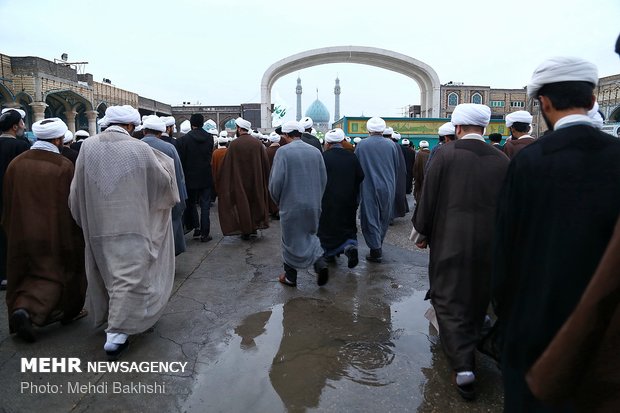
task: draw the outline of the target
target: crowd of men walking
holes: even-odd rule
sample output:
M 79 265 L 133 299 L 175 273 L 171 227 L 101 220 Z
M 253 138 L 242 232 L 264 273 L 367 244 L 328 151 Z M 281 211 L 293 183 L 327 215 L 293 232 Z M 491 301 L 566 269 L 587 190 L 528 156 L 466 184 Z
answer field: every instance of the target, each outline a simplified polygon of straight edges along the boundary
M 484 135 L 492 114 L 488 105 L 458 104 L 449 121 L 438 129 L 440 143 L 430 152 L 428 142 L 421 141 L 417 152 L 378 116 L 367 120 L 368 137 L 350 144 L 341 128 L 326 132 L 324 146 L 312 133 L 312 120 L 288 121 L 267 137 L 253 130 L 250 122 L 238 117 L 234 139 L 205 126 L 204 116 L 195 113 L 182 127 L 182 136 L 174 140 L 175 118 L 139 115 L 131 106 L 112 106 L 99 122 L 102 132 L 74 143 L 66 124 L 58 118 L 44 119 L 31 126 L 37 141 L 31 146 L 23 138 L 25 112 L 5 108 L 0 119 L 0 165 L 3 174 L 1 252 L 10 330 L 26 341 L 37 340 L 36 327 L 56 322 L 68 323 L 87 315 L 84 305 L 88 290 L 88 312 L 97 326 L 107 325 L 104 351 L 113 360 L 128 346 L 129 336 L 148 330 L 159 319 L 171 295 L 176 255 L 184 253 L 186 232 L 202 242 L 212 241 L 209 209 L 216 198 L 222 235 L 248 240 L 280 219 L 283 272 L 277 280 L 288 288 L 298 285 L 298 270 L 313 267 L 319 287 L 329 281 L 329 263 L 344 255 L 350 269 L 358 265 L 357 214 L 368 251 L 365 259 L 373 265 L 383 262 L 383 243 L 391 222 L 409 211 L 406 195 L 412 192 L 417 203 L 412 219 L 418 248 L 430 248 L 428 297 L 436 313 L 441 343 L 452 369 L 455 388 L 467 401 L 476 398 L 476 349 L 492 354 L 504 374 L 505 411 L 610 411 L 620 406 L 620 364 L 617 348 L 620 343 L 618 253 L 620 238 L 620 140 L 601 132 L 593 91 L 598 81 L 597 66 L 578 58 L 548 59 L 535 70 L 526 90 L 538 103 L 550 131 L 537 139 L 531 136 L 532 115 L 522 110 L 505 117 L 511 136 L 502 148 L 495 138 L 486 143 Z M 497 320 L 489 330 L 488 315 Z

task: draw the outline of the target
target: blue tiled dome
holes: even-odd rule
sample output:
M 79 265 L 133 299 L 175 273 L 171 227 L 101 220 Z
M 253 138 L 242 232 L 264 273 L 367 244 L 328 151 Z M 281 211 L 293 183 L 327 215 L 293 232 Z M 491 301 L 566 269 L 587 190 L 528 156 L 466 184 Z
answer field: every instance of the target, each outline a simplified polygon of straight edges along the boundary
M 310 106 L 306 111 L 305 115 L 311 118 L 314 123 L 329 123 L 330 118 L 330 114 L 326 106 L 317 98 Z
M 235 119 L 231 119 L 225 123 L 225 128 L 228 129 L 236 129 Z

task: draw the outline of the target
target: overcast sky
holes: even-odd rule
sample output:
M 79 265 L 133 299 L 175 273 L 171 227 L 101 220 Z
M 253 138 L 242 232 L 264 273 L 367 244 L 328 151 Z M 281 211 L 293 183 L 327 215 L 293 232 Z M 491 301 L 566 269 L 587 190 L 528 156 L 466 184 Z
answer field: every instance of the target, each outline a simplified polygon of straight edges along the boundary
M 557 55 L 580 56 L 597 64 L 600 77 L 620 73 L 620 60 L 613 50 L 620 28 L 620 0 L 527 0 L 511 1 L 453 0 L 415 1 L 291 0 L 271 2 L 256 0 L 151 0 L 142 2 L 127 0 L 92 1 L 88 0 L 0 0 L 0 12 L 3 22 L 0 32 L 0 53 L 12 56 L 36 56 L 51 60 L 67 52 L 70 61 L 87 61 L 86 71 L 98 81 L 108 77 L 118 87 L 173 105 L 186 101 L 208 105 L 234 104 L 260 102 L 260 83 L 265 70 L 276 61 L 306 50 L 330 46 L 356 45 L 387 49 L 413 57 L 431 66 L 437 73 L 442 84 L 451 81 L 502 88 L 524 87 L 535 67 L 545 58 Z M 303 112 L 319 96 L 333 117 L 335 76 L 341 79 L 341 115 L 402 116 L 404 106 L 420 103 L 418 85 L 406 76 L 369 66 L 352 64 L 331 64 L 307 68 L 279 79 L 272 90 L 272 100 L 278 95 L 289 107 L 289 117 L 295 116 L 296 101 L 295 90 L 297 75 L 301 77 L 304 90 L 302 104 Z

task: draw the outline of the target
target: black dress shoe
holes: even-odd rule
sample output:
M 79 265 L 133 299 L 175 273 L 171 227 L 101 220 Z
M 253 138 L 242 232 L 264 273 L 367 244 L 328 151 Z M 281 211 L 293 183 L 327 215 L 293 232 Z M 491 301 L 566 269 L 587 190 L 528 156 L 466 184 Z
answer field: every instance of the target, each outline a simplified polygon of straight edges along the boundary
M 108 360 L 110 361 L 114 361 L 118 359 L 122 353 L 126 350 L 129 344 L 129 339 L 127 339 L 124 343 L 120 344 L 117 349 L 112 351 L 107 351 L 106 349 L 106 355 L 108 356 Z
M 380 263 L 382 262 L 382 251 L 379 247 L 379 249 L 371 249 L 369 254 L 366 256 L 366 260 L 371 262 Z
M 207 242 L 212 240 L 212 236 L 209 235 L 205 237 L 204 236 L 200 238 L 200 241 L 203 242 Z
M 36 342 L 36 337 L 29 314 L 26 310 L 22 309 L 16 309 L 12 314 L 9 321 L 10 326 L 10 330 L 14 332 L 22 339 L 28 342 Z
M 323 257 L 320 257 L 314 264 L 314 268 L 317 275 L 317 286 L 323 286 L 328 282 L 329 274 L 327 263 Z
M 246 241 L 250 239 L 250 234 L 242 234 L 241 237 L 242 240 L 246 240 Z
M 358 265 L 359 261 L 357 248 L 354 246 L 350 246 L 346 248 L 344 252 L 347 257 L 348 261 L 348 268 L 353 268 Z
M 476 395 L 474 383 L 469 383 L 471 384 L 460 385 L 456 384 L 457 390 L 458 392 L 463 399 L 467 401 L 472 401 L 476 399 Z
M 196 239 L 200 237 L 201 236 L 200 229 L 195 229 L 193 234 L 193 238 Z

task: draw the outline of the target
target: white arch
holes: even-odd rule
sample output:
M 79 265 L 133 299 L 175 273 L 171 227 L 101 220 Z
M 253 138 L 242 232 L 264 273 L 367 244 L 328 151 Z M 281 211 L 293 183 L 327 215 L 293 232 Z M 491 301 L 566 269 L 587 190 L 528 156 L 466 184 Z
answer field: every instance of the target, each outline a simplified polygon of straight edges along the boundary
M 271 99 L 271 90 L 276 81 L 283 76 L 301 69 L 324 64 L 335 63 L 354 63 L 378 67 L 399 73 L 411 78 L 420 86 L 421 98 L 421 110 L 422 116 L 431 117 L 439 117 L 440 111 L 440 83 L 436 72 L 428 65 L 414 58 L 395 52 L 378 48 L 354 46 L 337 46 L 310 50 L 290 56 L 271 65 L 264 74 L 261 83 L 261 128 L 271 128 L 271 115 L 270 111 Z

